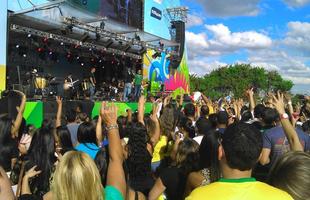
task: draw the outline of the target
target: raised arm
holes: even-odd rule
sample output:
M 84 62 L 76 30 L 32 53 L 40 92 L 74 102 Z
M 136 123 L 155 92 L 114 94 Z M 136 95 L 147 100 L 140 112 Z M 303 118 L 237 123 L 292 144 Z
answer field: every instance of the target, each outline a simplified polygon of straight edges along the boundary
M 20 105 L 18 109 L 18 113 L 12 127 L 11 132 L 12 136 L 14 137 L 18 137 L 19 128 L 20 128 L 22 122 L 24 110 L 25 110 L 26 100 L 26 95 L 20 91 L 14 91 L 17 93 L 22 97 Z
M 41 172 L 42 171 L 37 171 L 34 169 L 38 166 L 35 166 L 33 167 L 29 170 L 28 170 L 23 178 L 22 182 L 21 195 L 30 194 L 32 194 L 29 186 L 29 179 L 35 176 L 40 174 Z
M 144 95 L 141 95 L 139 99 L 138 106 L 138 122 L 142 123 L 144 126 L 144 115 L 145 103 L 145 99 Z
M 101 107 L 100 114 L 105 125 L 107 130 L 107 134 L 109 142 L 109 163 L 107 175 L 107 184 L 108 186 L 112 186 L 114 187 L 121 192 L 124 198 L 126 197 L 126 186 L 125 175 L 123 167 L 123 149 L 122 147 L 118 129 L 117 122 L 117 107 L 112 103 L 111 107 L 105 102 L 103 102 Z
M 156 103 L 153 104 L 153 109 L 151 117 L 151 119 L 155 126 L 150 140 L 152 144 L 153 147 L 153 149 L 159 140 L 160 136 L 160 126 L 159 121 L 157 115 L 159 107 L 160 106 Z
M 61 122 L 62 110 L 62 98 L 59 96 L 56 97 L 57 106 L 58 104 L 56 119 L 56 125 L 55 123 L 56 127 L 55 125 L 56 128 L 61 126 Z
M 250 111 L 253 112 L 254 112 L 255 105 L 254 94 L 253 88 L 249 89 L 247 91 L 248 100 L 250 104 Z
M 278 91 L 277 97 L 273 95 L 273 104 L 280 115 L 281 117 L 281 123 L 286 136 L 289 142 L 291 150 L 296 151 L 303 151 L 303 148 L 299 140 L 299 138 L 295 129 L 292 125 L 287 116 L 287 118 L 283 117 L 286 113 L 285 114 L 284 102 L 284 98 L 282 93 L 281 95 Z
M 103 142 L 103 138 L 102 123 L 102 119 L 100 115 L 99 114 L 98 119 L 96 126 L 96 133 L 97 143 L 100 147 L 102 140 Z

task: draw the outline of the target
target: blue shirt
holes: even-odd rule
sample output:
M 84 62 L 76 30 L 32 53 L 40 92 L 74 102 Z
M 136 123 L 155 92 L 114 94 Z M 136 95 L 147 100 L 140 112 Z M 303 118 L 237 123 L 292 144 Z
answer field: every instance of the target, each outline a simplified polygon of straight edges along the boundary
M 283 128 L 279 126 L 267 130 L 263 135 L 263 148 L 266 148 L 271 150 L 270 159 L 271 164 L 272 164 L 283 154 L 291 150 L 290 149 L 289 143 L 285 135 Z M 310 138 L 308 134 L 304 133 L 301 129 L 297 128 L 296 131 L 298 135 L 300 141 L 306 152 L 310 150 Z
M 104 196 L 105 198 L 103 199 L 108 200 L 122 200 L 124 199 L 120 191 L 118 191 L 115 187 L 111 186 L 107 186 L 104 190 Z
M 96 144 L 90 143 L 80 143 L 82 144 L 78 144 L 75 148 L 78 152 L 79 151 L 83 152 L 87 154 L 93 159 L 95 159 L 95 158 L 97 154 L 100 149 Z

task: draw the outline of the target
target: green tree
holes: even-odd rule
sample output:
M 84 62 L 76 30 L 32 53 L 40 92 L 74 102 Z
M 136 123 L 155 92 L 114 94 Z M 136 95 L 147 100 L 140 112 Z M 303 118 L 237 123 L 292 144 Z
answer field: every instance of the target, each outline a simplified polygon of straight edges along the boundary
M 254 87 L 258 92 L 258 93 L 263 92 L 274 91 L 278 90 L 285 91 L 289 91 L 293 86 L 293 82 L 286 80 L 284 80 L 278 72 L 274 71 L 267 71 L 261 67 L 253 67 L 249 64 L 236 64 L 234 65 L 230 65 L 217 69 L 206 75 L 202 77 L 199 77 L 195 75 L 190 75 L 191 91 L 200 91 L 204 93 L 213 98 L 218 98 L 223 96 L 232 95 L 237 98 L 242 97 L 246 89 L 250 87 Z

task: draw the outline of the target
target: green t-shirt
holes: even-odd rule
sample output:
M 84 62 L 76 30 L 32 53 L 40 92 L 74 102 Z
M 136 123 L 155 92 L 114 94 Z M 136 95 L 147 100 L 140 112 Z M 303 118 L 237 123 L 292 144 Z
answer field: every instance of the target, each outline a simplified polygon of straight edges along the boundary
M 124 200 L 124 199 L 120 191 L 118 191 L 115 187 L 111 186 L 107 186 L 106 188 L 105 186 L 104 193 L 104 200 Z
M 142 83 L 143 78 L 142 75 L 138 74 L 136 74 L 135 77 L 134 81 L 134 85 L 141 85 Z

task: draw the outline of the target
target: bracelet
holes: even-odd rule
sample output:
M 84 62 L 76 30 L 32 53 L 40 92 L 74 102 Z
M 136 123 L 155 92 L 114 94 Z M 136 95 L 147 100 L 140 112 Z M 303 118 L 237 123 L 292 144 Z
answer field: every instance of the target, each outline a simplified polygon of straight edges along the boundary
M 108 131 L 115 129 L 118 129 L 120 127 L 116 124 L 108 126 L 105 128 L 107 132 Z
M 292 105 L 292 102 L 290 101 L 288 101 L 288 105 Z

